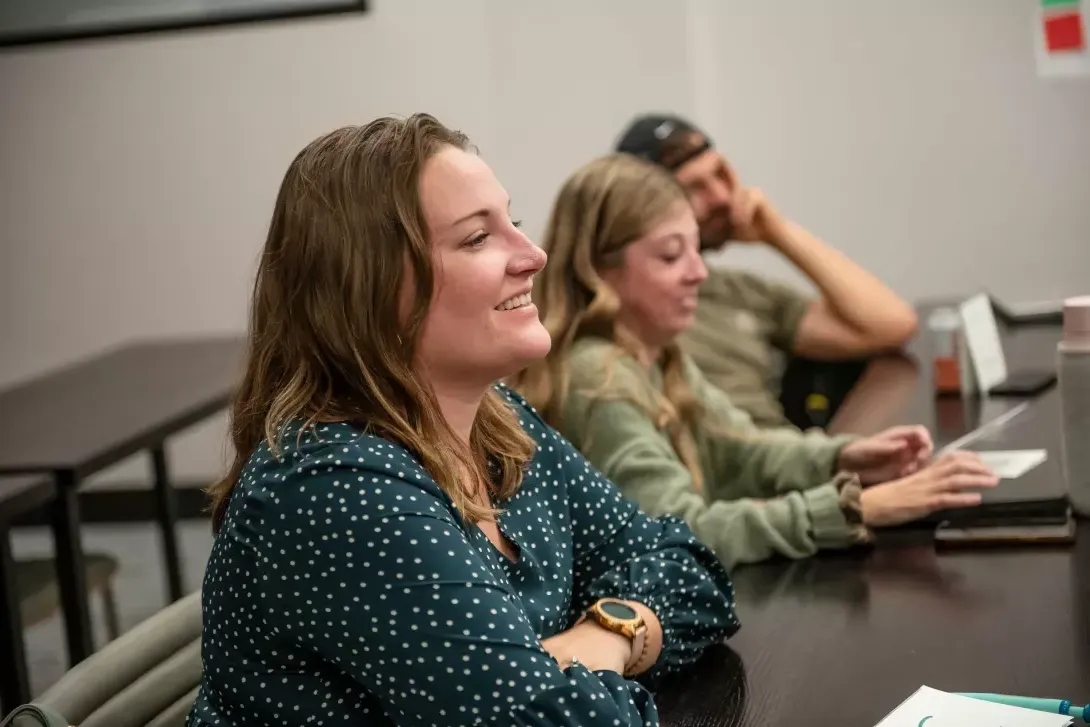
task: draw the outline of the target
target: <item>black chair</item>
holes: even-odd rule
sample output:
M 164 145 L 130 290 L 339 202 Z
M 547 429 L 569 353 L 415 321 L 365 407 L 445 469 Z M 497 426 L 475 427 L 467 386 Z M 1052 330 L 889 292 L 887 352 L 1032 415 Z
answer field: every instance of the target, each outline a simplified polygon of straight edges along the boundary
M 796 356 L 788 361 L 781 379 L 781 392 L 780 401 L 787 419 L 801 429 L 826 428 L 867 366 L 869 360 L 818 361 Z

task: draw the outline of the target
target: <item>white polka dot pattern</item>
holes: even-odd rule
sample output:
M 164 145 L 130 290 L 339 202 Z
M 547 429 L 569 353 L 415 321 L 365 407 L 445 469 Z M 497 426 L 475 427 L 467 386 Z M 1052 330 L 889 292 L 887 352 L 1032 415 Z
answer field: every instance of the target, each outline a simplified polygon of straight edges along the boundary
M 300 435 L 298 425 L 285 428 L 279 460 L 263 445 L 253 455 L 239 482 L 209 561 L 204 584 L 204 679 L 188 727 L 244 727 L 298 725 L 640 725 L 657 725 L 656 709 L 645 687 L 609 671 L 591 672 L 578 663 L 562 672 L 539 642 L 571 626 L 589 602 L 607 596 L 640 601 L 656 612 L 663 626 L 665 648 L 644 682 L 692 661 L 709 645 L 737 630 L 730 579 L 711 552 L 677 518 L 650 519 L 625 499 L 515 393 L 498 386 L 539 446 L 516 496 L 504 504 L 497 524 L 521 555 L 516 563 L 505 558 L 476 526 L 462 526 L 450 500 L 406 449 L 343 424 L 323 424 Z

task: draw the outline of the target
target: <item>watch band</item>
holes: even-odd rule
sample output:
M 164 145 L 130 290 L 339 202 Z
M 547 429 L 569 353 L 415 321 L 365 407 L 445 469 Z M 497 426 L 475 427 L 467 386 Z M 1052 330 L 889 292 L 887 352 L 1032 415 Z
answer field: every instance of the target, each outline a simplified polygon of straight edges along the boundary
M 622 675 L 627 677 L 635 675 L 647 670 L 656 658 L 661 646 L 650 648 L 649 631 L 645 622 L 637 609 L 633 608 L 631 604 L 619 599 L 600 599 L 581 615 L 575 624 L 577 625 L 590 617 L 601 627 L 627 637 L 631 643 L 631 651 L 628 662 L 624 665 Z M 610 601 L 622 604 L 636 614 L 635 618 L 626 622 L 619 621 L 615 618 L 603 613 L 602 604 Z
M 636 631 L 631 640 L 632 644 L 631 655 L 629 661 L 624 667 L 623 676 L 631 676 L 640 673 L 651 665 L 643 663 L 647 660 L 648 653 L 647 644 L 647 629 L 646 625 L 641 625 Z

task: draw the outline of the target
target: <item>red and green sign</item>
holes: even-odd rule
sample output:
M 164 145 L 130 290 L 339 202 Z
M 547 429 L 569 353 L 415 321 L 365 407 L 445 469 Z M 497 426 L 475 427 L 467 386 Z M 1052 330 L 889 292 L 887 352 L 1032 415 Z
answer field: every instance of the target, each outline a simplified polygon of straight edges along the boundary
M 1054 54 L 1080 53 L 1086 51 L 1086 34 L 1085 17 L 1081 0 L 1041 0 L 1043 30 L 1046 53 Z

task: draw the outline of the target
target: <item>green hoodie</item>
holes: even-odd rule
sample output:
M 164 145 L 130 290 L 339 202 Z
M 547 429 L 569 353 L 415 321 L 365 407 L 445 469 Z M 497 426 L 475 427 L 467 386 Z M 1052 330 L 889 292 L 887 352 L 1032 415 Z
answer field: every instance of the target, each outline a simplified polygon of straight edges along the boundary
M 662 392 L 662 372 L 658 366 L 648 369 L 610 341 L 587 336 L 574 343 L 570 358 L 571 381 L 558 428 L 588 459 L 649 515 L 679 515 L 728 568 L 737 564 L 757 562 L 778 554 L 792 558 L 808 557 L 821 548 L 845 547 L 867 540 L 867 532 L 858 516 L 859 483 L 855 475 L 834 474 L 839 451 L 851 438 L 787 429 L 757 429 L 748 415 L 733 405 L 724 392 L 707 382 L 695 364 L 685 357 L 685 379 L 705 410 L 705 424 L 692 431 L 705 483 L 700 491 L 676 453 L 666 432 L 657 427 L 650 414 L 656 392 Z

